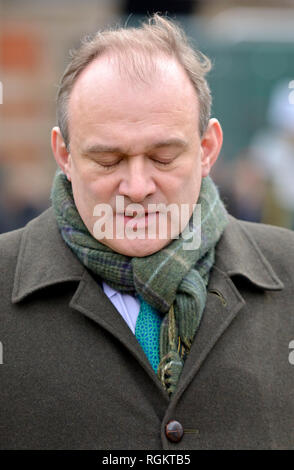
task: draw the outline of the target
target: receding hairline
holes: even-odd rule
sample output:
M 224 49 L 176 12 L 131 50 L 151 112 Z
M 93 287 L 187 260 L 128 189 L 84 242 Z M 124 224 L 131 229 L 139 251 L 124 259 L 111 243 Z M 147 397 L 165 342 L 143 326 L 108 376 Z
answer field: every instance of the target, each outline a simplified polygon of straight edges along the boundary
M 176 57 L 167 55 L 157 51 L 149 61 L 140 50 L 142 61 L 139 75 L 135 68 L 129 54 L 121 54 L 116 51 L 107 51 L 99 56 L 94 58 L 77 76 L 69 94 L 69 100 L 72 95 L 74 90 L 82 79 L 89 73 L 90 69 L 101 66 L 101 71 L 97 70 L 97 82 L 99 85 L 99 78 L 103 80 L 103 74 L 109 74 L 109 78 L 115 77 L 136 89 L 148 86 L 153 87 L 160 83 L 159 80 L 166 80 L 165 72 L 166 73 L 177 69 L 187 83 L 191 84 L 191 89 L 198 101 L 198 95 L 192 82 L 187 72 L 181 63 Z
M 162 54 L 156 54 L 154 57 L 154 73 L 151 77 L 145 69 L 146 80 L 141 76 L 139 81 L 137 76 L 131 73 L 126 75 L 121 68 L 122 61 L 116 56 L 106 53 L 92 60 L 81 72 L 77 78 L 71 91 L 67 107 L 67 113 L 68 135 L 70 135 L 71 122 L 72 114 L 75 109 L 79 109 L 80 105 L 84 106 L 89 100 L 89 94 L 84 95 L 84 90 L 87 90 L 87 86 L 90 82 L 90 87 L 96 81 L 95 76 L 99 77 L 97 80 L 98 87 L 102 85 L 102 91 L 105 83 L 108 89 L 105 93 L 109 93 L 108 83 L 112 84 L 112 79 L 117 80 L 122 83 L 126 82 L 126 86 L 130 89 L 130 93 L 135 97 L 138 92 L 138 95 L 154 90 L 155 92 L 160 87 L 174 87 L 174 92 L 171 97 L 172 101 L 174 96 L 181 96 L 183 101 L 190 105 L 192 103 L 195 110 L 195 124 L 199 127 L 200 112 L 199 105 L 199 97 L 188 75 L 180 62 L 174 57 L 166 56 Z M 103 107 L 103 90 L 101 96 L 97 95 L 101 101 Z M 80 102 L 81 94 L 85 96 Z M 99 105 L 99 101 L 95 101 L 95 105 Z M 171 76 L 175 79 L 171 83 Z M 86 79 L 86 83 L 80 83 Z M 115 80 L 112 86 L 116 86 Z M 118 59 L 113 62 L 113 58 Z M 98 70 L 101 65 L 102 69 Z M 75 101 L 77 97 L 79 101 Z
M 168 57 L 178 64 L 182 68 L 196 92 L 200 108 L 199 129 L 202 136 L 206 128 L 210 117 L 211 95 L 205 76 L 211 68 L 211 61 L 197 49 L 192 48 L 184 31 L 174 22 L 155 13 L 148 21 L 143 23 L 140 28 L 122 28 L 99 31 L 92 37 L 85 37 L 81 44 L 80 48 L 72 52 L 71 61 L 64 72 L 59 88 L 57 99 L 57 115 L 58 123 L 67 146 L 69 142 L 69 137 L 67 125 L 67 107 L 70 95 L 81 73 L 94 61 L 105 53 L 119 57 L 118 64 L 124 75 L 124 79 L 128 78 L 132 85 L 149 82 L 155 62 L 153 57 L 159 55 Z M 151 71 L 148 78 L 146 71 Z

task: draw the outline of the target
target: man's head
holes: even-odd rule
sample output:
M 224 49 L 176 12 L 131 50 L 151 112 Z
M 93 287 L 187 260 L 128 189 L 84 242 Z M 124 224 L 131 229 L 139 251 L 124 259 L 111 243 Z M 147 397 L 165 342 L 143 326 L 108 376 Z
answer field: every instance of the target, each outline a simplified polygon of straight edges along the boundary
M 124 196 L 124 208 L 131 203 L 138 203 L 146 213 L 149 204 L 188 205 L 190 216 L 199 195 L 202 177 L 207 176 L 219 153 L 222 141 L 221 127 L 215 119 L 209 120 L 211 100 L 205 74 L 210 68 L 208 59 L 191 49 L 181 31 L 169 21 L 155 15 L 152 22 L 137 29 L 108 31 L 98 34 L 78 50 L 63 76 L 58 97 L 58 118 L 59 128 L 54 128 L 52 134 L 52 146 L 56 161 L 71 182 L 76 206 L 86 226 L 92 234 L 95 221 L 93 211 L 96 204 L 109 204 L 113 210 L 115 222 L 121 217 L 125 225 L 131 219 L 116 211 L 116 196 Z M 119 239 L 115 236 L 101 241 L 115 251 L 131 256 L 144 256 L 159 250 L 171 240 L 171 229 L 167 238 Z M 145 228 L 158 217 L 158 213 L 150 213 L 142 218 Z

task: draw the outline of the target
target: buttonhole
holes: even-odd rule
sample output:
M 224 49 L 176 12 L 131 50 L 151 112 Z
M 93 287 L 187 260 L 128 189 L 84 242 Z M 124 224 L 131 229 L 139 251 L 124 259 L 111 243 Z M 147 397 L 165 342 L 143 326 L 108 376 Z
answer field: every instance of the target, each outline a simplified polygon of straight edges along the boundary
M 199 429 L 184 429 L 184 433 L 187 434 L 194 434 L 199 435 Z
M 209 289 L 209 292 L 214 294 L 217 295 L 220 299 L 223 305 L 226 306 L 227 304 L 227 302 L 222 293 L 215 289 L 211 289 L 210 291 Z

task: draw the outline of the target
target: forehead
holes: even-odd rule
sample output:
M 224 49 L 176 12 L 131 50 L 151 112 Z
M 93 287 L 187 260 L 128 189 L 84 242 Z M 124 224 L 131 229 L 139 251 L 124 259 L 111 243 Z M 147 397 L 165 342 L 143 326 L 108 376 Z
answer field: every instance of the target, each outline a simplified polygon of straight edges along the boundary
M 198 118 L 199 112 L 197 95 L 185 71 L 175 60 L 164 57 L 158 57 L 152 69 L 152 75 L 146 75 L 136 76 L 136 73 L 124 74 L 126 64 L 120 68 L 118 61 L 110 57 L 101 57 L 91 63 L 79 76 L 74 86 L 70 97 L 68 110 L 69 120 L 69 133 L 75 133 L 84 128 L 89 132 L 98 132 L 106 129 L 110 133 L 119 128 L 127 128 L 128 132 L 143 132 L 147 126 L 154 129 L 162 127 L 164 133 L 164 128 L 198 126 Z

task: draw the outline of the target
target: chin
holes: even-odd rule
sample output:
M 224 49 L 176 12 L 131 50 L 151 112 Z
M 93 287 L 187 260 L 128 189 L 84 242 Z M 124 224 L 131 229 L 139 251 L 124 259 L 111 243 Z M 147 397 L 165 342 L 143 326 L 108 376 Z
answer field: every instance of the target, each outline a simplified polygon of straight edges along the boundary
M 125 239 L 123 240 L 99 240 L 104 244 L 116 252 L 130 257 L 143 257 L 151 255 L 159 251 L 170 243 L 171 239 L 165 240 L 158 239 L 152 240 L 142 240 L 138 239 L 132 240 Z

